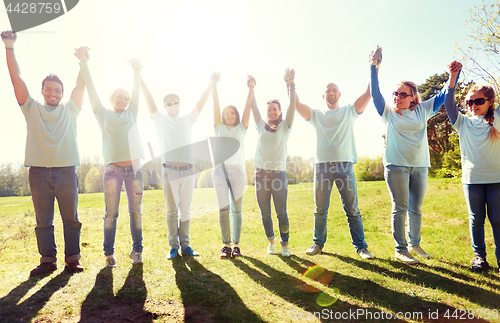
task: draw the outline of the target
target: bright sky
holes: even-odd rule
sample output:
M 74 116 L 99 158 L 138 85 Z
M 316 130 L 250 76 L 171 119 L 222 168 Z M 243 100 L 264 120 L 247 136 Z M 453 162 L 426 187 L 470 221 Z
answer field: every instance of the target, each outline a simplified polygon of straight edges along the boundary
M 480 0 L 431 0 L 410 1 L 392 0 L 272 0 L 235 1 L 231 0 L 176 1 L 84 0 L 63 16 L 40 26 L 18 33 L 15 52 L 24 80 L 32 96 L 42 103 L 41 82 L 47 74 L 57 74 L 65 84 L 65 102 L 69 99 L 79 69 L 78 61 L 73 54 L 75 47 L 87 46 L 91 48 L 90 71 L 101 100 L 109 109 L 108 96 L 115 88 L 122 87 L 131 92 L 133 72 L 127 61 L 131 58 L 139 58 L 143 65 L 141 73 L 160 109 L 164 94 L 177 93 L 182 102 L 181 113 L 190 111 L 208 85 L 210 72 L 218 71 L 222 74 L 218 87 L 221 108 L 232 103 L 242 112 L 248 92 L 246 85 L 247 74 L 253 75 L 257 81 L 255 92 L 261 114 L 265 115 L 266 100 L 279 98 L 285 111 L 289 102 L 283 77 L 286 66 L 296 70 L 296 88 L 301 101 L 315 109 L 327 109 L 322 97 L 326 83 L 335 82 L 342 93 L 340 105 L 351 103 L 364 92 L 369 81 L 368 54 L 379 45 L 383 48 L 383 61 L 379 76 L 382 93 L 388 101 L 395 84 L 405 79 L 420 83 L 433 74 L 445 72 L 447 64 L 461 55 L 456 53 L 455 44 L 464 45 L 471 28 L 464 23 L 471 5 L 482 5 Z M 26 122 L 15 99 L 3 52 L 0 59 L 0 134 L 0 162 L 23 162 L 26 136 Z M 358 156 L 375 156 L 383 153 L 383 125 L 371 102 L 355 124 Z M 101 156 L 102 143 L 100 131 L 86 95 L 83 110 L 78 119 L 78 144 L 81 157 Z M 315 156 L 316 144 L 314 128 L 296 113 L 288 145 L 289 156 L 299 155 L 307 158 Z M 200 116 L 195 138 L 201 140 L 213 134 L 213 103 L 210 97 Z M 257 135 L 252 117 L 244 145 L 246 158 L 254 158 Z M 141 93 L 139 118 L 147 130 L 151 127 L 144 98 Z M 9 30 L 10 26 L 6 12 L 0 9 L 0 30 Z

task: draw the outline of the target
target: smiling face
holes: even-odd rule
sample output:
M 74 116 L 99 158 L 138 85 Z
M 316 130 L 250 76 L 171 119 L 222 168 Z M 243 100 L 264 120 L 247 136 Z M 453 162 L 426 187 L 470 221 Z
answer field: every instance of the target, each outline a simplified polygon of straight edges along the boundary
M 282 112 L 278 104 L 276 103 L 269 103 L 268 106 L 267 113 L 268 121 L 269 123 L 273 123 L 279 119 L 282 113 Z
M 239 116 L 235 110 L 235 108 L 231 106 L 227 106 L 229 107 L 224 108 L 222 115 L 222 119 L 224 124 L 228 126 L 236 126 L 239 122 Z
M 168 114 L 173 117 L 177 117 L 179 114 L 180 109 L 180 105 L 179 98 L 175 95 L 170 94 L 172 95 L 167 95 L 164 99 L 164 106 L 167 110 Z
M 59 83 L 51 81 L 46 81 L 42 89 L 41 94 L 43 95 L 45 102 L 45 104 L 50 106 L 57 107 L 63 97 L 63 89 L 61 85 Z
M 128 106 L 130 101 L 130 96 L 129 94 L 126 90 L 122 89 L 117 89 L 111 98 L 111 102 L 113 107 L 113 111 L 119 113 L 124 111 Z
M 475 116 L 486 115 L 490 106 L 494 103 L 485 96 L 482 91 L 470 91 L 467 96 L 466 98 L 466 102 L 473 101 L 477 99 L 483 99 L 485 100 L 483 104 L 477 104 L 474 102 L 471 106 L 469 102 L 467 105 L 469 110 L 471 114 Z
M 402 84 L 394 91 L 398 93 L 397 97 L 393 92 L 393 97 L 395 107 L 398 109 L 409 109 L 411 104 L 414 100 L 414 98 L 412 90 L 409 86 Z M 404 94 L 408 95 L 403 99 L 402 97 L 406 95 Z
M 331 83 L 327 85 L 323 98 L 326 102 L 329 108 L 334 108 L 338 106 L 338 101 L 341 95 L 338 86 L 333 83 Z

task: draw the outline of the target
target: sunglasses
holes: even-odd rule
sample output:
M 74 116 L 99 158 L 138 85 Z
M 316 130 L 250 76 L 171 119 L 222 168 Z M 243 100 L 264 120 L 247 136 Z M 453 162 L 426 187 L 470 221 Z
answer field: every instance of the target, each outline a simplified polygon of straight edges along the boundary
M 174 105 L 178 105 L 179 104 L 178 100 L 177 102 L 168 102 L 165 104 L 169 107 Z
M 412 95 L 405 92 L 398 92 L 394 91 L 392 94 L 393 96 L 398 97 L 402 99 L 406 99 L 408 96 L 412 96 Z
M 485 102 L 490 100 L 492 99 L 478 98 L 474 100 L 468 100 L 467 99 L 466 104 L 471 107 L 472 107 L 474 103 L 476 106 L 485 104 Z

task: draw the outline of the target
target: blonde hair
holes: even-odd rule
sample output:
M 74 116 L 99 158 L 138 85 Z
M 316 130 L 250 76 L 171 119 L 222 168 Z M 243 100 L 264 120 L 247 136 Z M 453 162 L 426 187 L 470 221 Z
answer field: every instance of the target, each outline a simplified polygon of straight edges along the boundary
M 113 100 L 117 92 L 121 90 L 125 91 L 129 96 L 130 99 L 130 95 L 129 92 L 122 88 L 117 88 L 110 94 L 109 99 L 112 104 L 113 102 Z

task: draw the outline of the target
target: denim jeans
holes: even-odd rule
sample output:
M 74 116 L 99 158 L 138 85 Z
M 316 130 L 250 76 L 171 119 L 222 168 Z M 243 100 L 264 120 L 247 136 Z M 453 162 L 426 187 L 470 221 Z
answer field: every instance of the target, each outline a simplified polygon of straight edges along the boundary
M 471 238 L 471 242 L 474 253 L 486 257 L 486 249 L 484 237 L 485 235 L 484 226 L 487 212 L 488 217 L 491 224 L 496 248 L 495 253 L 497 260 L 500 260 L 500 187 L 500 183 L 493 183 L 491 184 L 463 184 L 465 198 L 467 203 L 469 214 L 469 225 Z
M 327 218 L 330 201 L 331 192 L 334 184 L 336 185 L 340 196 L 345 214 L 347 219 L 351 237 L 351 241 L 357 250 L 364 249 L 368 247 L 364 237 L 364 232 L 362 220 L 358 207 L 357 190 L 357 185 L 352 162 L 333 162 L 331 163 L 317 163 L 315 167 L 314 198 L 316 207 L 314 227 L 314 236 L 313 241 L 319 248 L 323 248 L 327 238 Z
M 281 240 L 281 245 L 288 245 L 289 235 L 289 223 L 286 209 L 288 184 L 285 171 L 275 171 L 256 168 L 256 195 L 258 204 L 261 211 L 262 220 L 266 236 L 268 240 L 274 240 L 275 238 L 273 227 L 273 223 L 271 215 L 271 195 L 273 199 L 278 220 Z
M 405 227 L 406 217 L 408 213 L 408 234 L 410 246 L 419 246 L 421 238 L 420 234 L 422 218 L 422 206 L 425 194 L 428 178 L 428 167 L 409 167 L 403 166 L 389 165 L 385 167 L 384 175 L 392 201 L 392 231 L 395 242 L 395 249 L 398 251 L 406 251 L 408 246 L 405 236 Z
M 191 205 L 194 193 L 195 181 L 195 175 L 194 168 L 187 170 L 175 170 L 163 167 L 162 172 L 162 179 L 164 196 L 167 206 L 167 218 L 168 236 L 169 244 L 172 249 L 179 249 L 179 245 L 183 250 L 189 246 L 189 237 L 190 217 Z M 178 215 L 180 210 L 180 218 Z
M 213 182 L 218 202 L 219 210 L 219 222 L 221 230 L 222 241 L 225 245 L 231 243 L 229 208 L 230 208 L 232 216 L 233 236 L 233 242 L 236 244 L 240 242 L 242 223 L 242 200 L 245 189 L 246 179 L 246 171 L 244 165 L 219 165 L 215 166 L 212 173 Z
M 122 186 L 124 181 L 128 202 L 128 206 L 130 218 L 130 230 L 133 242 L 132 247 L 133 251 L 138 252 L 142 252 L 143 248 L 142 243 L 142 231 L 141 208 L 143 194 L 144 184 L 142 172 L 140 169 L 135 173 L 133 166 L 120 166 L 112 163 L 107 165 L 103 176 L 105 201 L 106 211 L 104 219 L 104 242 L 103 244 L 105 256 L 113 255 L 117 223 L 117 219 L 119 214 L 119 206 Z
M 74 166 L 68 167 L 57 167 L 49 168 L 31 166 L 29 172 L 29 181 L 36 218 L 37 223 L 35 230 L 37 241 L 38 249 L 41 256 L 40 262 L 56 262 L 57 258 L 57 251 L 55 239 L 53 222 L 54 218 L 54 203 L 57 198 L 59 209 L 62 219 L 65 244 L 65 260 L 68 262 L 80 259 L 80 240 L 81 224 L 78 219 L 77 209 L 78 205 L 78 181 Z

